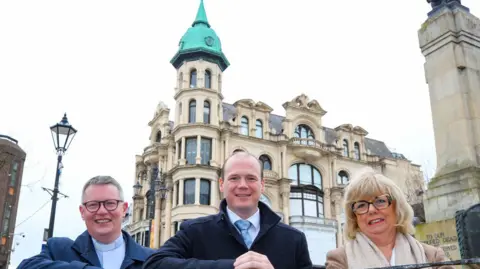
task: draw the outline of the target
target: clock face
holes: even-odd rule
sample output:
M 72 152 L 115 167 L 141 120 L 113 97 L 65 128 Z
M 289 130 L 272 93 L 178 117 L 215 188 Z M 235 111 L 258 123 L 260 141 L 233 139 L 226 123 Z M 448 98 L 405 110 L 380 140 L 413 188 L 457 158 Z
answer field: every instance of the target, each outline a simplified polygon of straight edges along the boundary
M 214 39 L 210 36 L 209 36 L 205 38 L 205 42 L 208 46 L 212 46 L 214 42 Z

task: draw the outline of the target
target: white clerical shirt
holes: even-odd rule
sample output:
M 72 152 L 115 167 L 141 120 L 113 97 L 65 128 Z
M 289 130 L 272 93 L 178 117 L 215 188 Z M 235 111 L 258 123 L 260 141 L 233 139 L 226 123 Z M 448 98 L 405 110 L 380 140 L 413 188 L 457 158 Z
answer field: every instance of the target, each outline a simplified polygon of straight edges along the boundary
M 102 266 L 102 268 L 107 269 L 120 269 L 121 265 L 123 262 L 125 255 L 125 251 L 126 251 L 124 239 L 122 234 L 116 239 L 116 240 L 109 244 L 104 244 L 99 242 L 93 238 L 92 239 L 94 246 L 100 262 Z

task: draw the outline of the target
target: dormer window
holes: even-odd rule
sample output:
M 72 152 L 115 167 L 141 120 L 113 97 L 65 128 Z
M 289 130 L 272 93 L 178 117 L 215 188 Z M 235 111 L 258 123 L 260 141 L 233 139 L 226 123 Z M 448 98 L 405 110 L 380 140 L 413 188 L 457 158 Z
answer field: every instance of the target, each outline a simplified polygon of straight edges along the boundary
M 360 146 L 358 142 L 355 142 L 354 145 L 354 157 L 356 160 L 360 160 Z
M 241 134 L 243 135 L 247 135 L 248 137 L 249 133 L 249 121 L 247 117 L 245 116 L 244 115 L 241 119 Z
M 350 156 L 349 155 L 349 147 L 348 142 L 345 138 L 343 141 L 343 155 L 346 157 Z

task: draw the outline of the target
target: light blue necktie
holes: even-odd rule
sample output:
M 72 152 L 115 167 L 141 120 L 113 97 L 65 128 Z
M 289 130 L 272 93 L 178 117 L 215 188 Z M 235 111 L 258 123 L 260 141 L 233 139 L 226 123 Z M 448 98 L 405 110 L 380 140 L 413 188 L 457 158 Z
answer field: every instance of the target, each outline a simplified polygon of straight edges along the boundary
M 248 248 L 250 249 L 250 248 L 252 244 L 253 243 L 250 235 L 248 232 L 248 230 L 251 226 L 252 225 L 250 221 L 244 220 L 239 220 L 235 222 L 235 225 L 240 231 L 244 241 Z

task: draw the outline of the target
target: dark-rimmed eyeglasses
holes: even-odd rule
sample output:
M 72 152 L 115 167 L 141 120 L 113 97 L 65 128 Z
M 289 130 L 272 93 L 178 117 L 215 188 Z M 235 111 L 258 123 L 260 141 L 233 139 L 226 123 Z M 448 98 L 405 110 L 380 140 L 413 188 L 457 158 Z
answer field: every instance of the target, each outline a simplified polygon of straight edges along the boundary
M 113 211 L 117 209 L 119 204 L 119 203 L 123 202 L 122 200 L 110 199 L 109 200 L 101 201 L 90 201 L 83 203 L 84 207 L 91 213 L 93 213 L 97 212 L 100 208 L 101 205 L 103 205 L 106 210 L 109 211 Z
M 370 208 L 370 204 L 372 205 L 378 210 L 384 209 L 389 207 L 392 203 L 393 199 L 390 195 L 386 194 L 384 195 L 378 196 L 374 198 L 375 199 L 369 201 L 363 200 L 358 201 L 352 204 L 352 210 L 355 214 L 360 215 L 368 213 Z

